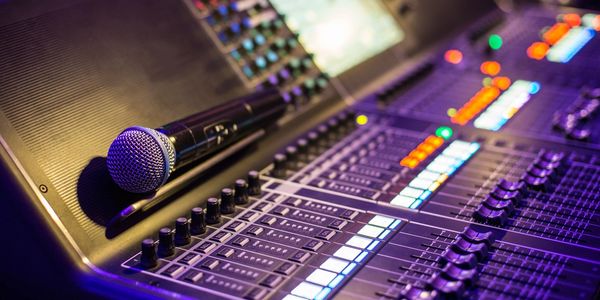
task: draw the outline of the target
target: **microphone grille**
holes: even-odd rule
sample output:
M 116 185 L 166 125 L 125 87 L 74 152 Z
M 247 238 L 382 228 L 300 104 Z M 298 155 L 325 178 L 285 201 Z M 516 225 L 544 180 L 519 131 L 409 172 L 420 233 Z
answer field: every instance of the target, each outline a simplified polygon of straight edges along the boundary
M 173 145 L 165 135 L 153 129 L 136 126 L 128 128 L 118 135 L 110 146 L 107 156 L 107 166 L 110 174 L 116 184 L 124 190 L 135 193 L 144 193 L 154 191 L 164 184 L 173 170 L 175 163 L 175 150 Z

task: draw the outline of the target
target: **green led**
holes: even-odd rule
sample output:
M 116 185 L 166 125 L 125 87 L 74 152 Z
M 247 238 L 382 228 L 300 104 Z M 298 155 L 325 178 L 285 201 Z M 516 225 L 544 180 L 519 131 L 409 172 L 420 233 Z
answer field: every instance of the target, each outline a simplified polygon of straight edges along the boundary
M 500 49 L 503 43 L 503 42 L 502 38 L 499 35 L 495 34 L 491 34 L 488 40 L 489 47 L 494 50 L 496 50 Z
M 442 126 L 438 128 L 437 127 L 436 133 L 435 131 L 436 136 L 441 137 L 445 140 L 447 140 L 451 138 L 453 134 L 453 130 L 450 127 Z

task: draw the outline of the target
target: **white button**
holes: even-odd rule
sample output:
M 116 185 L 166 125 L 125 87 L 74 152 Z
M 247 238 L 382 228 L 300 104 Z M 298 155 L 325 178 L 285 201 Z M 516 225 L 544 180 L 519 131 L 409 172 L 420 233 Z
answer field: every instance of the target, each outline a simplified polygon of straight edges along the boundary
M 415 178 L 408 184 L 411 187 L 421 189 L 427 189 L 435 179 L 426 179 L 418 178 L 419 177 Z
M 381 231 L 382 233 L 384 229 L 382 228 L 370 225 L 365 225 L 364 227 L 359 230 L 358 234 L 373 238 L 375 238 L 381 234 Z
M 378 215 L 374 217 L 367 223 L 369 224 L 385 228 L 386 228 L 395 220 L 392 218 L 386 217 Z
M 398 195 L 390 202 L 392 205 L 399 206 L 407 208 L 413 203 L 415 199 L 410 197 Z
M 440 173 L 433 172 L 425 170 L 423 170 L 418 174 L 417 178 L 428 179 L 435 181 L 440 175 Z
M 349 262 L 334 258 L 328 258 L 326 261 L 321 264 L 320 268 L 338 273 L 342 271 L 348 264 L 348 263 Z
M 337 275 L 338 274 L 332 272 L 319 269 L 317 269 L 311 273 L 306 279 L 306 281 L 318 284 L 322 286 L 327 286 Z
M 292 295 L 288 295 L 286 296 L 281 300 L 305 300 L 305 298 L 303 298 L 296 296 Z
M 349 246 L 351 246 L 362 249 L 366 248 L 373 240 L 371 239 L 366 238 L 358 236 L 353 236 L 352 238 L 348 240 L 345 244 Z
M 417 189 L 408 187 L 405 187 L 400 193 L 400 195 L 405 196 L 411 197 L 413 198 L 417 198 L 422 194 L 422 190 Z
M 352 260 L 357 257 L 359 253 L 360 255 L 361 250 L 345 246 L 342 246 L 341 248 L 336 251 L 333 255 L 333 256 L 348 260 Z
M 295 288 L 290 292 L 294 295 L 310 299 L 313 299 L 322 289 L 322 287 L 320 286 L 305 282 L 302 282 Z

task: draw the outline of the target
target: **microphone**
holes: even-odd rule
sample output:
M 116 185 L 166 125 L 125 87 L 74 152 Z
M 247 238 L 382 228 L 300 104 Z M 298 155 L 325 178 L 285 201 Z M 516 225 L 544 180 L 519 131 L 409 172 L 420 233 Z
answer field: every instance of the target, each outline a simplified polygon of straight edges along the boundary
M 276 89 L 266 89 L 228 102 L 203 112 L 198 113 L 154 129 L 138 126 L 129 127 L 119 134 L 112 143 L 109 148 L 106 161 L 110 175 L 115 183 L 124 190 L 134 193 L 143 193 L 155 191 L 165 183 L 174 170 L 214 153 L 260 129 L 273 124 L 285 113 L 286 103 Z

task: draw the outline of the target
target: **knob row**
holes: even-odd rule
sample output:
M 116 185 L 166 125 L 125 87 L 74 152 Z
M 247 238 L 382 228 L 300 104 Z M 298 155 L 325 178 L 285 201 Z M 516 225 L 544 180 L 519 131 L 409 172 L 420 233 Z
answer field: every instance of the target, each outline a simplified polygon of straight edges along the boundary
M 425 288 L 421 288 L 410 285 L 401 293 L 400 299 L 436 299 L 441 298 L 458 299 L 462 297 L 466 289 L 474 285 L 478 275 L 477 264 L 485 261 L 489 255 L 489 250 L 494 241 L 493 232 L 480 232 L 470 227 L 466 227 L 453 243 L 449 245 L 445 251 L 440 256 L 438 261 L 443 268 L 440 272 L 432 276 L 426 283 Z
M 352 131 L 355 127 L 355 116 L 353 112 L 345 111 L 330 119 L 326 122 L 318 126 L 315 130 L 311 131 L 304 137 L 299 139 L 292 145 L 287 146 L 283 152 L 275 154 L 273 158 L 273 167 L 269 175 L 278 178 L 283 178 L 287 177 L 288 173 L 298 170 L 305 166 L 312 158 L 323 152 Z
M 500 179 L 498 183 L 480 204 L 473 213 L 473 218 L 480 222 L 498 226 L 504 226 L 507 222 L 509 217 L 515 212 L 515 208 L 518 207 L 521 200 L 527 197 L 529 189 L 536 190 L 545 190 L 550 188 L 552 182 L 556 180 L 560 176 L 564 174 L 565 170 L 569 163 L 565 158 L 565 154 L 560 152 L 541 150 L 522 176 L 519 181 L 515 182 L 504 179 Z
M 167 227 L 160 229 L 158 235 L 158 243 L 151 239 L 146 239 L 142 241 L 141 247 L 142 253 L 140 259 L 140 265 L 144 268 L 151 268 L 157 265 L 158 261 L 158 257 L 167 257 L 175 254 L 175 246 L 184 246 L 191 243 L 191 236 L 205 234 L 207 225 L 220 223 L 222 214 L 231 214 L 235 212 L 235 206 L 247 204 L 249 200 L 248 196 L 255 196 L 261 194 L 260 174 L 256 171 L 250 171 L 247 176 L 247 180 L 241 179 L 235 180 L 234 189 L 226 188 L 221 190 L 220 199 L 214 198 L 208 198 L 206 205 L 206 209 L 199 207 L 195 207 L 191 209 L 190 219 L 183 217 L 177 218 L 175 222 L 175 231 Z
M 567 138 L 577 140 L 585 140 L 589 139 L 593 131 L 588 121 L 596 116 L 600 108 L 600 88 L 597 88 L 582 92 L 578 99 L 571 104 L 563 111 L 555 112 L 553 119 L 553 125 L 554 129 L 564 134 Z

